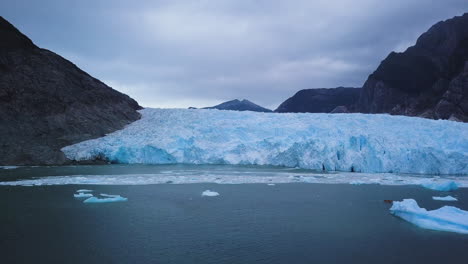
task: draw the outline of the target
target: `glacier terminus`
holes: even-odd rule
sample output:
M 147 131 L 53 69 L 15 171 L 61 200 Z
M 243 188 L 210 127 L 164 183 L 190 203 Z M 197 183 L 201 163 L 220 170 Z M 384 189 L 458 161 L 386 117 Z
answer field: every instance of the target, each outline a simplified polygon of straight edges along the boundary
M 323 171 L 334 171 L 380 173 L 401 173 L 455 175 L 468 175 L 468 124 L 443 120 L 430 120 L 420 118 L 388 115 L 348 114 L 276 113 L 267 113 L 190 109 L 155 109 L 147 108 L 139 111 L 143 117 L 123 129 L 99 138 L 64 147 L 62 150 L 69 159 L 78 161 L 102 158 L 111 162 L 127 164 L 169 164 L 174 163 L 197 164 L 221 164 L 266 165 L 293 167 Z

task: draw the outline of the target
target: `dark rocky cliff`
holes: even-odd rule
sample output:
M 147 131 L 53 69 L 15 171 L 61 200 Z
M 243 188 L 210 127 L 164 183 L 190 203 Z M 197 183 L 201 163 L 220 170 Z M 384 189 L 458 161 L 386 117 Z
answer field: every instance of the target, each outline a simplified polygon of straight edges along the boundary
M 332 88 L 328 89 L 324 88 L 318 89 L 307 89 L 301 90 L 281 104 L 274 112 L 302 112 L 319 113 L 342 112 L 348 112 L 348 107 L 356 103 L 359 97 L 360 91 L 362 89 L 356 88 L 351 88 L 340 87 L 336 88 Z
M 359 101 L 356 105 L 356 111 L 367 113 L 387 113 L 401 115 L 418 116 L 435 119 L 449 119 L 468 122 L 468 13 L 436 24 L 425 33 L 419 37 L 416 44 L 402 53 L 391 52 L 372 75 L 371 74 L 363 86 Z
M 127 124 L 140 118 L 140 114 L 136 110 L 141 108 L 138 103 L 126 95 L 116 91 L 91 76 L 60 56 L 48 50 L 39 48 L 28 38 L 2 17 L 0 17 L 0 165 L 62 164 L 68 161 L 60 150 L 64 146 L 85 140 L 102 136 L 107 133 L 123 128 Z

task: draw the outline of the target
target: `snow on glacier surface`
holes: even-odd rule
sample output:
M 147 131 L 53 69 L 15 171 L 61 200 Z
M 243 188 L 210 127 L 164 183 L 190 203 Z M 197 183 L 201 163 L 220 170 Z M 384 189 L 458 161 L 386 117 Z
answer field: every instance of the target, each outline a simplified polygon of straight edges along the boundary
M 438 209 L 429 211 L 424 208 L 421 208 L 414 199 L 405 199 L 400 202 L 394 202 L 390 210 L 391 213 L 397 216 L 422 228 L 443 231 L 455 232 L 464 234 L 468 234 L 468 212 L 452 206 L 445 206 Z
M 165 109 L 148 109 L 141 110 L 142 118 L 123 129 L 110 134 L 104 137 L 75 144 L 62 149 L 68 158 L 75 160 L 85 160 L 103 157 L 116 163 L 136 163 L 159 164 L 176 163 L 199 164 L 240 164 L 273 165 L 330 171 L 375 172 L 433 174 L 468 174 L 468 124 L 457 122 L 398 116 L 357 114 L 265 113 L 211 110 Z

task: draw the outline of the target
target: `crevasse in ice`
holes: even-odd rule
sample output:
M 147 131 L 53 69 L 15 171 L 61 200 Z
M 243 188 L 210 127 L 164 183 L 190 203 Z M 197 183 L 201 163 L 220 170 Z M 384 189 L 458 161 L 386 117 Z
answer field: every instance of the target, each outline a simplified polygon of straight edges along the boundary
M 68 158 L 75 160 L 83 160 L 103 157 L 116 163 L 142 163 L 153 164 L 176 163 L 201 164 L 241 164 L 274 165 L 329 171 L 373 172 L 441 174 L 468 174 L 468 124 L 457 122 L 398 116 L 358 114 L 264 113 L 209 110 L 161 109 L 141 109 L 142 118 L 123 129 L 100 138 L 82 142 L 62 149 Z

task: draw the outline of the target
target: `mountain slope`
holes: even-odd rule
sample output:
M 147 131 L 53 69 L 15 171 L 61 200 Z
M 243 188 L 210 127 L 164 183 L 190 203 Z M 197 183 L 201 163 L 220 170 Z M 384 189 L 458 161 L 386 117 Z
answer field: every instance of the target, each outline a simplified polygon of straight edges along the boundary
M 64 146 L 85 140 L 102 136 L 108 133 L 122 128 L 127 124 L 140 118 L 140 114 L 136 110 L 141 109 L 137 102 L 126 95 L 116 91 L 86 73 L 67 60 L 48 50 L 39 48 L 28 38 L 2 17 L 0 17 L 0 81 L 0 164 L 62 164 L 68 161 L 60 150 Z
M 339 87 L 329 89 L 325 88 L 317 89 L 307 89 L 301 90 L 281 104 L 274 112 L 299 112 L 322 113 L 329 113 L 337 109 L 341 109 L 340 112 L 345 112 L 348 107 L 352 105 L 358 100 L 361 88 L 351 88 Z
M 425 33 L 420 36 L 416 44 L 402 53 L 392 52 L 369 77 L 363 87 L 359 101 L 356 105 L 356 110 L 366 113 L 388 113 L 401 115 L 418 116 L 435 119 L 450 119 L 468 122 L 468 13 L 436 24 Z
M 236 99 L 234 100 L 228 101 L 212 107 L 206 107 L 202 109 L 210 109 L 227 110 L 244 111 L 265 112 L 272 112 L 271 110 L 260 106 L 250 101 L 245 99 L 241 100 Z

